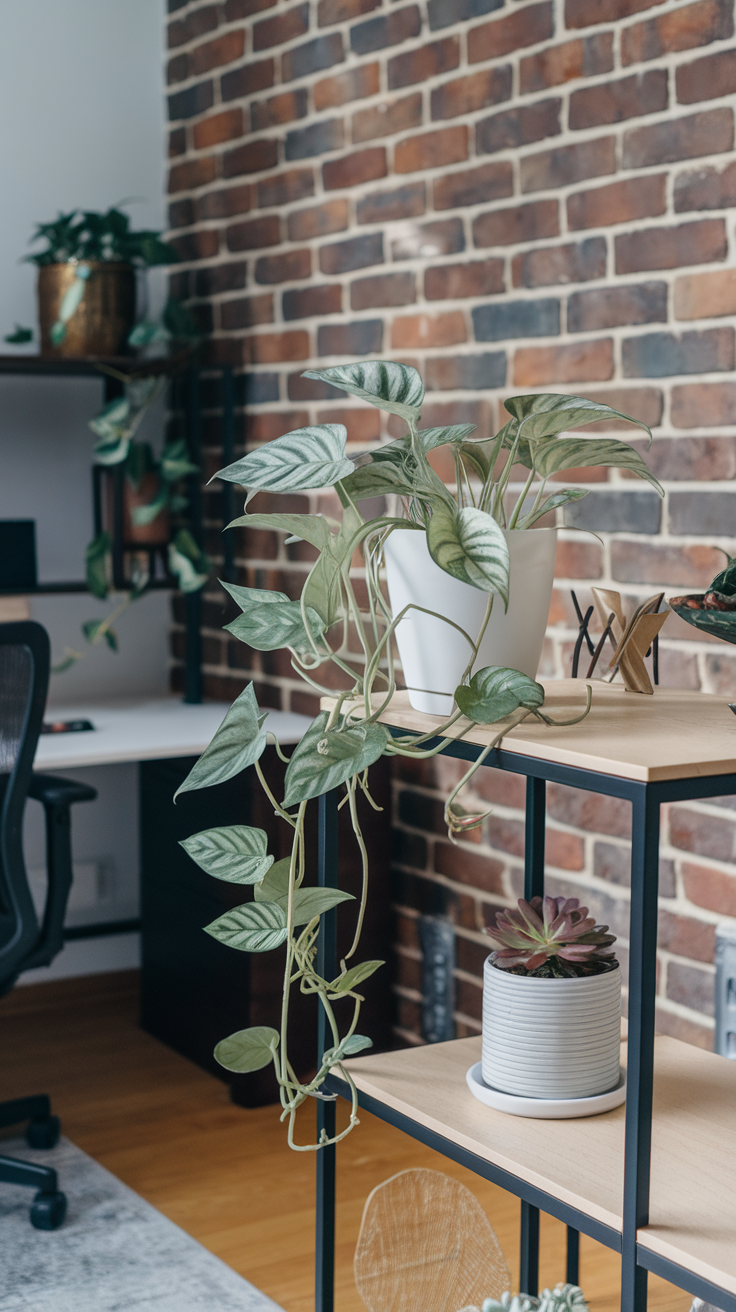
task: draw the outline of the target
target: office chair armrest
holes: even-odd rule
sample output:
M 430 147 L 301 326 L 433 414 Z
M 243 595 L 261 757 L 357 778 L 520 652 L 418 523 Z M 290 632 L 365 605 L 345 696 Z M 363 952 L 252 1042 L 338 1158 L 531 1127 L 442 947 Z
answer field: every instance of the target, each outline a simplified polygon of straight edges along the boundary
M 33 774 L 27 794 L 44 805 L 46 825 L 46 849 L 48 884 L 41 934 L 35 951 L 25 964 L 24 969 L 49 964 L 62 948 L 64 942 L 63 929 L 67 901 L 73 878 L 71 848 L 71 806 L 74 802 L 95 800 L 97 792 L 93 787 L 70 780 L 44 774 Z
M 68 806 L 76 802 L 94 800 L 98 792 L 90 786 L 71 780 L 43 774 L 33 773 L 27 793 L 32 798 L 41 802 L 46 806 Z

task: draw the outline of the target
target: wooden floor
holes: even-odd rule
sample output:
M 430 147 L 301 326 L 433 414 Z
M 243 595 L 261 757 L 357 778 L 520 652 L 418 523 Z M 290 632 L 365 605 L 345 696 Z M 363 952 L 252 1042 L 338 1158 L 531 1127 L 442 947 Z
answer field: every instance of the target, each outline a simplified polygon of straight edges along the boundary
M 66 1135 L 289 1312 L 313 1312 L 314 1154 L 290 1152 L 275 1108 L 244 1110 L 230 1104 L 226 1087 L 137 1028 L 136 975 L 129 973 L 19 988 L 0 1002 L 0 1099 L 44 1091 L 51 1095 Z M 482 1203 L 518 1280 L 518 1201 L 364 1113 L 360 1125 L 338 1149 L 337 1312 L 365 1312 L 352 1279 L 352 1259 L 365 1197 L 376 1184 L 407 1167 L 420 1165 L 442 1170 L 464 1181 Z M 618 1305 L 619 1259 L 593 1241 L 582 1238 L 581 1283 L 595 1312 L 614 1312 Z M 564 1226 L 547 1216 L 542 1221 L 541 1283 L 546 1286 L 564 1278 Z M 687 1312 L 691 1298 L 659 1279 L 650 1277 L 650 1306 L 658 1312 Z

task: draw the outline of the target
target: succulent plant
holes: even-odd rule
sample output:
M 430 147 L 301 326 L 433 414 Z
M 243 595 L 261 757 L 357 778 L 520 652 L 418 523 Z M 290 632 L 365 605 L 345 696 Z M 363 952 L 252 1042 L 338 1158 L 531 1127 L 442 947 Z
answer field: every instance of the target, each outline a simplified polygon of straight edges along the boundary
M 481 1312 L 588 1312 L 588 1305 L 582 1290 L 576 1285 L 558 1283 L 553 1289 L 545 1288 L 539 1296 L 533 1296 L 522 1293 L 512 1296 L 510 1292 L 504 1292 L 499 1300 L 490 1298 L 483 1301 Z M 463 1312 L 476 1312 L 476 1309 L 464 1309 Z
M 496 963 L 501 969 L 510 970 L 521 968 L 524 973 L 540 977 L 572 977 L 598 972 L 602 966 L 615 964 L 615 958 L 610 948 L 616 937 L 608 932 L 608 926 L 596 925 L 587 908 L 581 906 L 577 898 L 551 897 L 533 897 L 530 902 L 519 898 L 518 908 L 504 911 L 498 915 L 495 927 L 485 929 L 496 949 Z

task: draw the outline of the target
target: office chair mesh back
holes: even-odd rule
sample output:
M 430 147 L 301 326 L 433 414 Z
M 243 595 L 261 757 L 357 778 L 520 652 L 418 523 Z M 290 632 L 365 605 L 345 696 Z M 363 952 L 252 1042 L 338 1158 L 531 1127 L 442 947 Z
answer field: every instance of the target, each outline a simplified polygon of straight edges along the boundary
M 9 776 L 15 767 L 22 742 L 33 685 L 33 666 L 31 654 L 27 647 L 15 644 L 0 647 L 0 775 Z
M 0 996 L 9 986 L 15 973 L 14 966 L 39 938 L 39 925 L 32 899 L 24 863 L 22 841 L 23 816 L 42 719 L 49 676 L 49 639 L 40 625 L 30 622 L 0 624 Z

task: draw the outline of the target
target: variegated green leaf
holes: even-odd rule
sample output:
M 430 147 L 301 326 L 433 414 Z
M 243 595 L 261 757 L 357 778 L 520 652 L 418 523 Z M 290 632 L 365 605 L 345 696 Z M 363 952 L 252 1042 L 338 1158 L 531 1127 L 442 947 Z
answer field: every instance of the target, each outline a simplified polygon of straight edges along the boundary
M 418 434 L 423 447 L 426 452 L 448 443 L 457 445 L 467 439 L 477 426 L 473 424 L 463 424 L 446 427 L 439 427 L 421 430 Z
M 241 825 L 233 825 L 203 831 L 180 841 L 180 845 L 197 864 L 210 875 L 227 882 L 243 884 L 254 884 L 263 879 L 273 864 L 274 858 L 267 854 L 267 836 L 263 830 Z
M 244 612 L 223 628 L 237 638 L 257 650 L 268 651 L 287 647 L 297 651 L 310 649 L 299 602 L 290 600 L 285 594 L 261 589 L 252 589 L 222 582 L 225 588 Z M 307 607 L 306 612 L 312 636 L 316 641 L 324 631 L 324 625 L 318 613 L 312 607 Z
M 288 898 L 289 878 L 291 862 L 291 857 L 285 857 L 274 864 L 254 890 L 255 901 L 262 901 L 279 903 L 285 907 Z
M 506 410 L 519 421 L 523 421 L 523 435 L 532 440 L 554 435 L 560 432 L 607 419 L 623 419 L 645 430 L 652 437 L 648 425 L 602 403 L 564 394 L 534 394 L 508 398 L 504 403 Z
M 424 397 L 424 387 L 420 376 L 414 368 L 392 362 L 367 361 L 353 364 L 306 371 L 303 376 L 324 381 L 382 409 L 399 415 L 408 420 L 417 420 Z
M 544 703 L 545 693 L 543 686 L 521 672 L 510 668 L 489 666 L 477 672 L 467 686 L 462 685 L 455 689 L 455 699 L 460 710 L 470 719 L 479 724 L 495 723 L 511 714 L 520 707 L 536 709 Z
M 306 924 L 314 918 L 321 915 L 348 900 L 354 900 L 353 895 L 337 889 L 322 887 L 302 888 L 296 890 L 294 894 L 293 921 L 294 925 L 298 926 Z
M 509 551 L 502 529 L 490 515 L 471 507 L 454 512 L 443 505 L 435 507 L 427 532 L 427 543 L 430 554 L 437 564 L 450 575 L 481 590 L 498 593 L 507 606 L 509 585 Z
M 214 1049 L 214 1055 L 219 1064 L 228 1070 L 239 1073 L 252 1072 L 263 1068 L 270 1063 L 278 1047 L 280 1041 L 278 1032 L 270 1026 L 256 1026 L 236 1032 L 219 1042 Z
M 358 501 L 383 495 L 394 494 L 401 496 L 418 495 L 408 475 L 404 474 L 401 466 L 390 461 L 381 459 L 358 467 L 345 479 L 343 484 L 346 491 L 354 501 Z
M 332 485 L 352 472 L 354 464 L 345 457 L 347 431 L 342 424 L 325 424 L 298 429 L 268 443 L 218 472 L 216 477 L 244 486 L 251 492 L 262 490 L 273 492 L 316 489 Z
M 325 517 L 318 515 L 278 514 L 246 514 L 230 522 L 226 527 L 230 528 L 239 527 L 255 529 L 261 528 L 270 530 L 284 531 L 308 542 L 319 550 L 327 546 L 331 538 L 330 529 Z
M 328 712 L 321 712 L 307 731 L 293 753 L 286 771 L 285 782 L 286 788 L 284 804 L 289 806 L 318 796 L 333 789 L 365 769 L 381 756 L 388 742 L 388 731 L 380 724 L 357 724 L 345 729 L 327 729 Z
M 331 991 L 337 993 L 345 993 L 356 988 L 361 983 L 372 975 L 385 962 L 381 960 L 371 960 L 359 964 L 353 967 L 344 974 L 333 980 L 330 986 Z
M 536 471 L 544 478 L 566 469 L 588 466 L 603 466 L 628 469 L 647 481 L 663 495 L 663 489 L 638 452 L 625 442 L 615 439 L 571 437 L 532 442 L 532 455 Z
M 273 950 L 282 944 L 287 936 L 287 924 L 286 913 L 279 904 L 254 901 L 228 911 L 205 927 L 205 932 L 224 944 L 242 951 L 259 952 Z
M 518 524 L 519 529 L 528 529 L 546 514 L 561 506 L 580 499 L 588 495 L 588 489 L 572 488 L 567 488 L 544 499 L 537 508 L 521 518 Z
M 326 628 L 330 627 L 342 616 L 343 600 L 341 572 L 352 551 L 355 538 L 365 521 L 354 507 L 348 505 L 344 510 L 339 533 L 331 539 L 310 572 L 302 591 L 302 602 L 305 607 L 312 607 L 321 618 Z
M 184 781 L 177 790 L 174 800 L 183 792 L 215 785 L 234 776 L 259 759 L 267 743 L 267 738 L 261 727 L 267 715 L 259 713 L 252 681 L 238 697 L 228 711 L 209 745 L 201 755 Z

